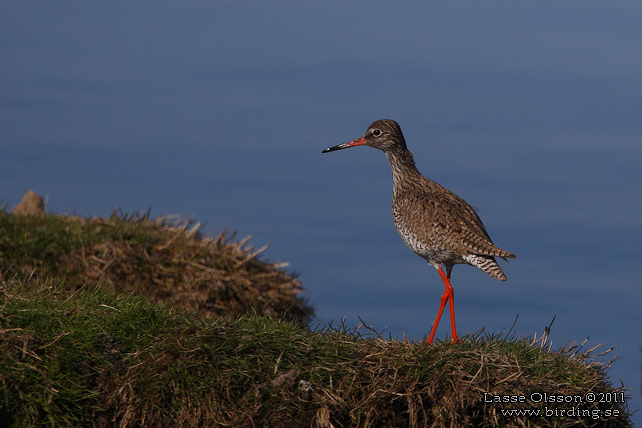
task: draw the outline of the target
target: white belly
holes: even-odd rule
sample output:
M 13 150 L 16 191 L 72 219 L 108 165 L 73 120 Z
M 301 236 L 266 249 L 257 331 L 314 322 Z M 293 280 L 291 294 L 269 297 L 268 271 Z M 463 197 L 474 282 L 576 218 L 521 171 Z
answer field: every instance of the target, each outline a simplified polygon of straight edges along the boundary
M 462 257 L 458 256 L 447 250 L 446 250 L 430 240 L 427 241 L 419 239 L 414 232 L 403 227 L 403 225 L 399 222 L 394 222 L 398 233 L 403 241 L 412 251 L 426 260 L 433 265 L 442 263 L 459 264 L 467 263 Z

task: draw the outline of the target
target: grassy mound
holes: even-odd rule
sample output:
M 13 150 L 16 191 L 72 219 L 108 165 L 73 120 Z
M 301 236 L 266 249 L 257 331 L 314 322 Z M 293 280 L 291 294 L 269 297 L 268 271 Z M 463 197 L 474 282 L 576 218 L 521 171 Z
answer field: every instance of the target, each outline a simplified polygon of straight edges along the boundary
M 159 426 L 419 427 L 423 426 L 630 427 L 624 390 L 613 388 L 606 380 L 606 366 L 592 361 L 592 352 L 573 347 L 552 350 L 544 339 L 510 338 L 480 334 L 462 338 L 462 344 L 438 343 L 431 345 L 384 340 L 375 333 L 342 327 L 311 330 L 300 320 L 311 312 L 295 292 L 301 285 L 276 267 L 255 259 L 256 252 L 226 241 L 225 236 L 204 239 L 193 229 L 173 226 L 145 218 L 92 220 L 63 217 L 16 217 L 0 213 L 0 426 L 47 426 Z M 265 292 L 245 290 L 254 287 L 268 287 Z M 237 287 L 233 293 L 216 288 Z
M 125 217 L 115 215 L 108 219 L 59 216 L 16 216 L 0 212 L 0 274 L 6 278 L 30 278 L 33 282 L 51 277 L 64 279 L 64 286 L 73 288 L 90 284 L 127 293 L 133 292 L 157 302 L 198 312 L 206 317 L 253 312 L 257 314 L 307 322 L 314 311 L 299 294 L 303 288 L 298 280 L 280 269 L 284 265 L 263 262 L 256 257 L 265 247 L 255 251 L 247 242 L 250 237 L 232 244 L 224 232 L 213 238 L 203 238 L 199 232 L 199 225 L 185 221 L 180 225 L 171 224 L 164 218 L 153 221 L 146 216 Z
M 553 352 L 524 339 L 510 340 L 499 337 L 464 337 L 462 344 L 439 343 L 433 346 L 369 338 L 342 328 L 313 332 L 296 323 L 255 316 L 208 318 L 159 306 L 138 297 L 121 295 L 98 288 L 85 287 L 71 293 L 55 281 L 46 284 L 12 280 L 2 284 L 0 330 L 0 426 L 272 426 L 366 427 L 471 426 L 596 426 L 629 427 L 625 405 L 619 402 L 623 393 L 606 384 L 603 365 L 588 363 L 591 355 L 567 348 Z M 580 397 L 582 402 L 544 403 L 544 394 L 566 397 Z M 496 403 L 487 397 L 528 396 L 525 403 Z M 546 416 L 546 412 L 572 409 L 583 416 L 575 417 Z M 587 392 L 612 399 L 605 401 L 586 402 Z M 522 410 L 541 413 L 530 415 L 501 413 Z

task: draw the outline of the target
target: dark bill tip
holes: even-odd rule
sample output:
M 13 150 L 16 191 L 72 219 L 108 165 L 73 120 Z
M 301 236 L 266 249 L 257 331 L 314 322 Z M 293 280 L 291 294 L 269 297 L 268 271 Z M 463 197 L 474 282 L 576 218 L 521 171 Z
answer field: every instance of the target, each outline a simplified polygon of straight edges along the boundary
M 332 146 L 334 147 L 329 147 L 323 150 L 322 153 L 326 153 L 342 149 L 342 147 L 336 146 Z

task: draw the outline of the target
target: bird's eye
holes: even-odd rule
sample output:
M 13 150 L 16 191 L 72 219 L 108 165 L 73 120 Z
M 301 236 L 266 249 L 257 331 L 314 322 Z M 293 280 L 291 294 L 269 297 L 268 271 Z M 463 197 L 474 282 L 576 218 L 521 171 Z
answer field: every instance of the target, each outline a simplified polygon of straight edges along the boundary
M 372 132 L 372 135 L 376 137 L 380 136 L 382 133 L 382 131 L 378 129 L 374 129 Z

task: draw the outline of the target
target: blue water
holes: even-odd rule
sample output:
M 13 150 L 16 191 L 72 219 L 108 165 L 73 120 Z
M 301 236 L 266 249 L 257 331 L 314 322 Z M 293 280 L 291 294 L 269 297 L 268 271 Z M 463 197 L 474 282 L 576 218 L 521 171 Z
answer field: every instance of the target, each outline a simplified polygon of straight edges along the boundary
M 252 232 L 255 246 L 270 242 L 265 259 L 291 262 L 290 269 L 298 271 L 320 321 L 357 325 L 359 318 L 394 337 L 422 338 L 431 326 L 444 288 L 435 270 L 405 247 L 397 235 L 391 220 L 391 174 L 383 153 L 363 147 L 322 155 L 321 149 L 361 136 L 372 120 L 393 117 L 401 124 L 420 171 L 475 205 L 495 243 L 519 256 L 502 266 L 510 280 L 502 284 L 470 266 L 456 266 L 453 275 L 459 332 L 507 332 L 519 314 L 514 330 L 518 336 L 541 334 L 555 316 L 551 337 L 555 348 L 569 341 L 615 348 L 621 357 L 609 370 L 613 383 L 631 388 L 630 409 L 641 409 L 642 277 L 642 63 L 642 4 L 637 2 L 483 3 L 411 2 L 394 6 L 387 2 L 259 3 L 223 2 L 33 2 L 12 0 L 0 2 L 0 200 L 14 206 L 28 188 L 49 197 L 49 211 L 108 216 L 116 206 L 130 212 L 151 210 L 153 215 L 181 214 L 205 223 L 211 234 L 225 227 L 243 236 Z M 437 335 L 449 336 L 447 313 Z

